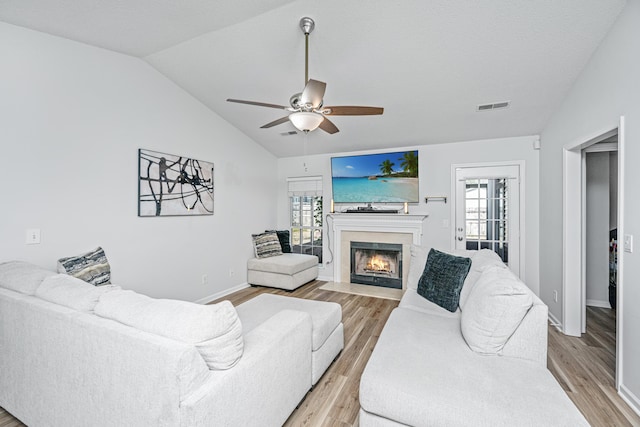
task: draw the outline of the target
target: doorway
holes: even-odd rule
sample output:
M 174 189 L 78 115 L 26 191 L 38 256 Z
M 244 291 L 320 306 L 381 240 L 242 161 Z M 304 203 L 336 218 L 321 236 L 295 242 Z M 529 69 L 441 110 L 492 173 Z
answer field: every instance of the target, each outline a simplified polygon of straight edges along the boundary
M 617 236 L 624 236 L 624 182 L 622 178 L 624 174 L 624 117 L 620 117 L 619 122 L 608 129 L 594 134 L 593 136 L 581 138 L 563 148 L 563 238 L 564 242 L 563 253 L 563 298 L 562 333 L 573 336 L 580 336 L 586 328 L 586 315 L 587 295 L 586 288 L 587 266 L 586 235 L 587 212 L 586 197 L 586 151 L 597 151 L 596 144 L 605 142 L 610 144 L 613 138 L 617 139 Z M 624 257 L 618 252 L 616 275 L 616 294 L 615 298 L 616 312 L 616 387 L 619 392 L 619 380 L 622 376 L 622 340 L 623 316 L 621 303 L 623 296 L 623 265 Z
M 523 241 L 520 227 L 524 222 L 521 217 L 524 196 L 521 193 L 521 181 L 523 162 L 511 162 L 502 164 L 457 165 L 452 166 L 452 176 L 454 184 L 453 223 L 453 248 L 470 250 L 489 249 L 497 253 L 513 272 L 520 277 L 524 277 L 524 265 L 521 257 Z
M 585 177 L 584 187 L 585 191 L 585 222 L 583 231 L 584 241 L 585 283 L 585 298 L 586 306 L 616 310 L 617 280 L 617 252 L 618 248 L 617 227 L 617 165 L 618 161 L 617 144 L 617 134 L 605 141 L 595 144 L 583 150 Z M 583 316 L 582 333 L 586 333 L 586 315 Z

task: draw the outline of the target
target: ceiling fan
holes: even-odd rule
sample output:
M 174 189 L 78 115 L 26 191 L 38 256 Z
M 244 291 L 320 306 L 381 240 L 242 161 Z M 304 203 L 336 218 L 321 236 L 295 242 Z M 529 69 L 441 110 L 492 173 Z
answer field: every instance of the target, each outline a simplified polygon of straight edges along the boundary
M 347 116 L 370 115 L 383 115 L 383 108 L 379 107 L 357 106 L 324 106 L 323 99 L 326 87 L 326 83 L 308 78 L 308 59 L 309 37 L 315 26 L 314 20 L 308 17 L 303 17 L 299 24 L 305 36 L 305 85 L 304 90 L 291 96 L 289 101 L 290 106 L 235 99 L 227 99 L 228 102 L 238 103 L 285 110 L 291 112 L 288 115 L 261 126 L 261 128 L 270 128 L 290 121 L 297 129 L 306 133 L 314 130 L 318 127 L 328 133 L 333 134 L 340 131 L 327 116 Z

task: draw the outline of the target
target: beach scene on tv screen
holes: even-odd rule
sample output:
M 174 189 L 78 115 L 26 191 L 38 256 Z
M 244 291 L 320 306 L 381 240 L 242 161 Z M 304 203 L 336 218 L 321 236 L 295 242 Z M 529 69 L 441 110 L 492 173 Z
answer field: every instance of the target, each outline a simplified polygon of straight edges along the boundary
M 337 203 L 371 203 L 418 202 L 419 198 L 418 193 L 418 150 L 413 151 L 406 151 L 356 156 L 336 157 L 332 158 L 332 180 L 333 200 Z

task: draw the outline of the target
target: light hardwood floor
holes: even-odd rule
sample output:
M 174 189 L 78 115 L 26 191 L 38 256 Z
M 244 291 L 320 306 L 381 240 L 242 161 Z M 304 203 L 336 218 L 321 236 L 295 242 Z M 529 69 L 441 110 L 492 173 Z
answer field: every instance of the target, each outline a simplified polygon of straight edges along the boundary
M 236 305 L 265 292 L 317 300 L 338 302 L 342 305 L 345 336 L 345 348 L 314 388 L 287 421 L 286 426 L 357 426 L 359 405 L 358 397 L 359 379 L 390 313 L 397 305 L 396 301 L 329 291 L 319 289 L 324 282 L 315 281 L 292 292 L 265 288 L 247 288 L 225 297 Z M 587 333 L 582 338 L 566 337 L 553 327 L 549 326 L 549 349 L 548 366 L 561 385 L 593 426 L 640 426 L 640 419 L 621 399 L 614 389 L 615 349 L 615 319 L 612 310 L 589 307 L 587 314 Z M 0 407 L 0 427 L 14 427 L 23 425 Z

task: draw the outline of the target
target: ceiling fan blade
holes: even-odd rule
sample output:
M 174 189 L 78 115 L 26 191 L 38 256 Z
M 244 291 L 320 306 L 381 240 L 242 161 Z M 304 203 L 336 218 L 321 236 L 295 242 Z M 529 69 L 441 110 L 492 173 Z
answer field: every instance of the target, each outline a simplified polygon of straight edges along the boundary
M 281 109 L 287 109 L 288 107 L 280 105 L 274 104 L 243 100 L 233 99 L 228 99 L 225 101 L 229 102 L 245 104 L 258 106 L 265 107 Z
M 332 110 L 323 114 L 328 115 L 338 115 L 342 116 L 365 115 L 379 115 L 383 114 L 384 108 L 380 107 L 354 106 L 329 106 L 327 107 L 323 107 L 323 110 Z
M 324 117 L 324 120 L 320 123 L 319 128 L 330 134 L 334 134 L 338 132 L 339 132 L 339 130 L 334 123 L 330 121 L 327 117 Z
M 300 102 L 302 105 L 306 105 L 310 104 L 314 108 L 318 108 L 322 103 L 324 95 L 326 88 L 326 83 L 311 79 L 307 83 L 301 95 Z
M 288 116 L 286 116 L 261 126 L 261 128 L 270 128 L 284 123 L 290 120 Z

